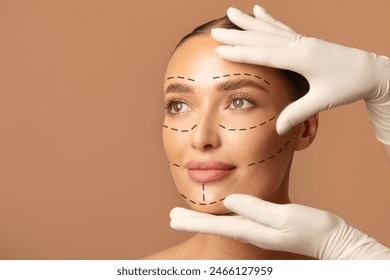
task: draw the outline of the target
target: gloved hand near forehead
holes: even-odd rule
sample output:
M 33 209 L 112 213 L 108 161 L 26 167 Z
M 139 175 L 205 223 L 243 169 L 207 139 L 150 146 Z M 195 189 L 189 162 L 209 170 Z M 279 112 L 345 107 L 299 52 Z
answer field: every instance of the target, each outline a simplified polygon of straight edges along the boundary
M 220 46 L 215 50 L 222 58 L 237 62 L 255 64 L 291 70 L 301 74 L 306 77 L 310 84 L 310 90 L 305 96 L 289 105 L 280 115 L 277 121 L 277 129 L 280 135 L 286 132 L 292 127 L 319 112 L 334 107 L 347 104 L 362 99 L 366 102 L 368 112 L 376 132 L 377 139 L 384 144 L 390 145 L 390 63 L 388 57 L 380 56 L 360 50 L 331 43 L 318 39 L 301 36 L 285 25 L 275 20 L 259 6 L 255 6 L 253 10 L 255 17 L 249 16 L 234 8 L 229 8 L 228 15 L 230 20 L 245 31 L 222 29 L 213 29 L 212 34 L 213 38 L 219 42 L 229 46 Z

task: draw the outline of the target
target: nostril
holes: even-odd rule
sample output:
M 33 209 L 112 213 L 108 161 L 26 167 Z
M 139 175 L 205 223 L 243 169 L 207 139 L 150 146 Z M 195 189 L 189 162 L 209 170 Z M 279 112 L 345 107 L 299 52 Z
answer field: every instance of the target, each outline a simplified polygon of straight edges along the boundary
M 204 145 L 203 149 L 204 147 L 204 151 L 205 150 L 213 148 L 213 145 L 211 144 L 207 144 L 205 145 Z

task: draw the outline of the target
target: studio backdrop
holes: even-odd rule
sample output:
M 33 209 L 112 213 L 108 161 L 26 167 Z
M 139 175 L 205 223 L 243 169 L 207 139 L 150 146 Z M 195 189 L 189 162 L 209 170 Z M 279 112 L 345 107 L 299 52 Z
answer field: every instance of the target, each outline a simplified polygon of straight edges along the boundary
M 54 1 L 0 0 L 0 259 L 137 259 L 182 241 L 191 235 L 169 228 L 169 212 L 174 206 L 186 206 L 175 188 L 163 149 L 161 134 L 164 113 L 162 91 L 164 71 L 170 54 L 180 38 L 201 23 L 224 15 L 230 5 L 250 13 L 254 4 L 260 4 L 273 16 L 299 33 L 380 54 L 390 56 L 389 16 L 390 2 L 377 0 L 367 1 L 306 0 L 284 1 L 259 0 L 255 1 L 190 1 L 64 0 Z M 318 135 L 312 146 L 304 151 L 296 153 L 291 176 L 290 193 L 292 201 L 329 211 L 341 216 L 355 226 L 390 247 L 390 169 L 376 139 L 362 101 L 321 113 Z

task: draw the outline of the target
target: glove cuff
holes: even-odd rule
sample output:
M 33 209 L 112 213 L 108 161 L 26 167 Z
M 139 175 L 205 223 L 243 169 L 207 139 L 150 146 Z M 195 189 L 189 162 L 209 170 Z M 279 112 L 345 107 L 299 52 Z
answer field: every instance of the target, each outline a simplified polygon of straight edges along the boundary
M 382 56 L 377 57 L 378 65 L 382 69 L 378 69 L 378 79 L 381 79 L 378 82 L 380 85 L 375 94 L 373 98 L 366 99 L 366 107 L 371 121 L 374 127 L 376 134 L 377 140 L 384 144 L 390 145 L 390 62 L 388 57 Z
M 330 243 L 334 245 L 331 251 L 327 252 L 323 259 L 336 260 L 360 260 L 367 259 L 365 260 L 374 259 L 390 259 L 390 248 L 389 248 L 378 242 L 378 241 L 357 229 L 347 224 L 340 228 L 332 238 Z
M 383 103 L 373 103 L 369 101 L 366 102 L 366 106 L 368 113 L 370 119 L 374 127 L 376 133 L 376 137 L 382 144 L 390 145 L 390 100 L 389 81 L 387 84 L 387 98 L 387 102 Z

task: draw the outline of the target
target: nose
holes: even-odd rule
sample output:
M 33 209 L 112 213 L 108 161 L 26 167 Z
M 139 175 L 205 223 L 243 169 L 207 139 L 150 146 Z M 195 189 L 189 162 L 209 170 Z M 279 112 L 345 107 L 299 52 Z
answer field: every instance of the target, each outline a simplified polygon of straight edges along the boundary
M 215 149 L 221 146 L 221 140 L 218 128 L 218 124 L 212 118 L 207 116 L 203 116 L 198 122 L 196 127 L 192 133 L 191 146 L 195 149 L 201 151 L 206 151 L 210 150 Z

